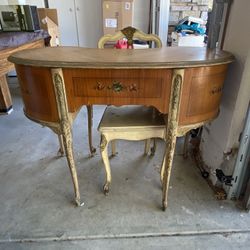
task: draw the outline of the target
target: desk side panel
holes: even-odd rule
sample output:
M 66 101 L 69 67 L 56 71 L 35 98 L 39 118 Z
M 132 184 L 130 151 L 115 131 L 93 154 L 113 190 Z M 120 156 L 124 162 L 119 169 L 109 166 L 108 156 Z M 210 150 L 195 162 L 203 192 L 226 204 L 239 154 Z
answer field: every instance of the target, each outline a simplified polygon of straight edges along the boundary
M 91 69 L 63 69 L 64 78 L 69 110 L 70 112 L 74 112 L 83 105 L 91 104 L 110 105 L 114 105 L 118 106 L 131 104 L 134 105 L 142 105 L 153 106 L 163 113 L 168 113 L 168 107 L 170 94 L 172 73 L 172 69 Z
M 34 67 L 28 66 L 19 65 L 15 65 L 22 96 L 24 104 L 24 110 L 25 114 L 29 116 L 32 119 L 49 122 L 58 122 L 59 119 L 56 100 L 52 78 L 51 73 L 49 68 Z
M 214 119 L 218 115 L 220 102 L 222 94 L 223 86 L 226 75 L 228 64 L 224 65 L 212 66 L 205 67 L 191 68 L 185 69 L 184 83 L 183 85 L 180 112 L 179 125 L 185 125 L 193 124 Z

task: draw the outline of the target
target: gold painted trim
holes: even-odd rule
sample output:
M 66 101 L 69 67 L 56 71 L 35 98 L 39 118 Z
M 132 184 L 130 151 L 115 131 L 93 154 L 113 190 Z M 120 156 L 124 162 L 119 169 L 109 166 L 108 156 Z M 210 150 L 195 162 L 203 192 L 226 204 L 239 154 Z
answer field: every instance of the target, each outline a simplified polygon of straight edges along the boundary
M 182 126 L 179 126 L 177 130 L 177 136 L 179 137 L 183 136 L 188 132 L 193 129 L 195 129 L 201 127 L 207 123 L 207 121 L 203 121 L 205 122 L 202 122 L 194 124 Z
M 181 95 L 182 87 L 184 76 L 184 69 L 178 69 L 174 70 L 173 74 L 169 109 L 169 116 L 164 118 L 167 120 L 167 126 L 166 147 L 166 151 L 164 159 L 165 163 L 162 167 L 161 173 L 161 177 L 163 185 L 162 206 L 163 210 L 165 210 L 167 206 L 167 200 L 169 185 L 174 154 L 177 134 L 178 127 L 179 113 L 181 99 Z
M 80 194 L 77 173 L 73 153 L 72 137 L 71 128 L 71 121 L 68 110 L 66 95 L 62 69 L 58 68 L 54 68 L 56 69 L 51 69 L 52 77 L 55 91 L 57 106 L 60 122 L 60 126 L 62 134 L 65 151 L 73 182 L 75 194 L 75 201 L 78 206 L 82 205 L 80 201 Z
M 109 34 L 102 36 L 98 42 L 98 48 L 103 49 L 104 49 L 104 45 L 108 42 L 115 42 L 123 38 L 127 38 L 128 40 L 128 45 L 131 45 L 131 40 L 134 38 L 145 41 L 154 41 L 156 45 L 157 48 L 161 48 L 162 47 L 162 43 L 160 39 L 157 35 L 151 34 L 147 34 L 141 31 L 129 26 L 118 32 L 113 35 Z

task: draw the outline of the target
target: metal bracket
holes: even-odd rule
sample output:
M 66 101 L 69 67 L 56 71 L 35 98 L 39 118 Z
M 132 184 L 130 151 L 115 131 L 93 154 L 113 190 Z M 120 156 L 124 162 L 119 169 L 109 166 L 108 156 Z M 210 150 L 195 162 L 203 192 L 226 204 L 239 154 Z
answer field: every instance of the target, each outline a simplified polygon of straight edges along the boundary
M 221 182 L 228 186 L 232 186 L 231 182 L 235 179 L 231 176 L 233 175 L 228 175 L 227 177 L 221 169 L 216 169 L 216 176 L 220 182 Z

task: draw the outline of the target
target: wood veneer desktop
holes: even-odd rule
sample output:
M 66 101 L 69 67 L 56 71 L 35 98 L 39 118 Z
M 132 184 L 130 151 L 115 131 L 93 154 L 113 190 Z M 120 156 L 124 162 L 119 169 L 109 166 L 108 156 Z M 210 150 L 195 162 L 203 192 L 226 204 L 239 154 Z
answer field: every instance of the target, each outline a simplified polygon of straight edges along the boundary
M 140 50 L 118 50 L 90 49 L 70 47 L 58 47 L 29 50 L 16 53 L 9 57 L 10 61 L 15 64 L 24 102 L 24 111 L 27 117 L 49 127 L 55 132 L 63 135 L 66 154 L 73 181 L 75 192 L 75 198 L 77 205 L 81 204 L 76 170 L 73 156 L 71 128 L 73 120 L 82 105 L 99 104 L 126 105 L 133 104 L 153 106 L 165 115 L 167 134 L 166 156 L 163 184 L 162 206 L 164 210 L 167 206 L 167 196 L 176 138 L 183 135 L 190 130 L 200 126 L 213 119 L 218 115 L 221 96 L 228 65 L 234 60 L 232 54 L 223 51 L 200 48 L 181 47 Z

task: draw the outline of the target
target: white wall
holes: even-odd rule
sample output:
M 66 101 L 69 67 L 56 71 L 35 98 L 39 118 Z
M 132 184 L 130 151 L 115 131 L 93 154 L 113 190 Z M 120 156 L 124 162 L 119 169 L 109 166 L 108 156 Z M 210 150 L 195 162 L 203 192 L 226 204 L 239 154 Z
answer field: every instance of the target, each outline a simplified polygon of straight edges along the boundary
M 18 4 L 23 5 L 27 4 L 30 5 L 36 5 L 38 7 L 45 7 L 44 2 L 44 0 L 0 0 L 0 5 L 14 5 Z
M 45 7 L 44 0 L 25 0 L 26 4 L 30 5 L 34 5 L 38 7 L 39 8 L 44 8 Z
M 69 45 L 76 46 L 78 45 L 86 47 L 96 47 L 98 39 L 103 35 L 102 24 L 102 0 L 76 0 L 76 10 L 79 5 L 79 11 L 76 11 L 77 17 L 75 21 L 71 16 L 74 11 L 68 12 L 69 8 L 74 9 L 74 1 L 66 0 L 49 0 L 49 6 L 52 8 L 57 8 L 58 12 L 59 25 L 61 36 L 62 45 L 71 46 Z M 133 26 L 148 33 L 149 14 L 149 10 L 150 0 L 134 0 L 134 5 Z M 76 32 L 79 36 L 76 40 Z M 78 28 L 76 31 L 76 24 L 77 23 Z M 76 41 L 79 40 L 79 43 Z
M 167 46 L 168 27 L 169 20 L 169 16 L 170 0 L 160 0 L 160 9 L 159 26 L 159 34 L 158 34 L 161 39 L 163 46 Z
M 150 6 L 150 0 L 134 0 L 134 6 L 133 23 L 133 27 L 134 27 L 145 32 L 146 33 L 148 33 L 149 20 Z
M 0 5 L 8 5 L 8 0 L 0 0 Z
M 226 32 L 224 47 L 223 49 L 232 52 L 236 58 L 236 61 L 231 65 L 229 67 L 227 78 L 225 82 L 219 117 L 204 129 L 202 137 L 201 148 L 202 156 L 205 163 L 213 169 L 222 167 L 227 174 L 232 174 L 236 157 L 236 154 L 231 154 L 227 160 L 224 156 L 222 152 L 229 152 L 233 149 L 238 147 L 239 143 L 238 139 L 243 128 L 248 105 L 250 98 L 250 41 L 250 28 L 249 30 L 250 17 L 249 13 L 250 9 L 250 1 L 233 1 Z M 211 179 L 215 182 L 215 178 Z
M 25 5 L 26 4 L 26 0 L 8 0 L 8 4 L 11 5 L 17 5 L 15 4 Z

